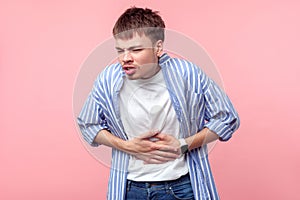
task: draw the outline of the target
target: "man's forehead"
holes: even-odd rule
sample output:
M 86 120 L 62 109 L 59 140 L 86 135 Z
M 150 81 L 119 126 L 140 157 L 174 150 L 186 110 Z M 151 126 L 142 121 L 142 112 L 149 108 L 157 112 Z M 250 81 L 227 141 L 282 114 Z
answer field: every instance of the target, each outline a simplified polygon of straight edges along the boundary
M 148 37 L 144 35 L 140 36 L 137 34 L 135 34 L 132 38 L 128 39 L 125 39 L 116 37 L 115 40 L 115 44 L 116 48 L 122 48 L 139 47 L 152 47 L 152 43 L 149 37 Z

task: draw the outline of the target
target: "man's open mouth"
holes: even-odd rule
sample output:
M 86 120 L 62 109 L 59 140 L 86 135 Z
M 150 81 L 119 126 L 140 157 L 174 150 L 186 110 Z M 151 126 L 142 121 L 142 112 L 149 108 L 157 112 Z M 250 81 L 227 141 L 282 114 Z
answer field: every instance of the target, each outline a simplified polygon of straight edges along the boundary
M 124 64 L 123 69 L 127 75 L 133 75 L 136 71 L 136 67 L 134 66 L 125 65 Z

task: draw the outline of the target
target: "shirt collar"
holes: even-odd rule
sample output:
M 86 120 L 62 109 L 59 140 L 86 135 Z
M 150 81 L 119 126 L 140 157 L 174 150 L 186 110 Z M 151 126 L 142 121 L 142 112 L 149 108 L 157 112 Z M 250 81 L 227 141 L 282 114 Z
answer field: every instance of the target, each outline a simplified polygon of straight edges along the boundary
M 171 58 L 167 53 L 165 53 L 161 55 L 159 59 L 159 65 L 162 66 Z

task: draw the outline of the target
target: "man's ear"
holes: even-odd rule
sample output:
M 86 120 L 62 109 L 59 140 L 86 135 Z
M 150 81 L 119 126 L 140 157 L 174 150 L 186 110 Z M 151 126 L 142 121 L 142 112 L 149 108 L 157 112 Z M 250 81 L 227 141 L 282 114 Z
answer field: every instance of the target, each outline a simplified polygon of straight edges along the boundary
M 158 57 L 160 57 L 162 55 L 163 51 L 163 41 L 162 40 L 158 40 L 155 45 L 155 50 Z

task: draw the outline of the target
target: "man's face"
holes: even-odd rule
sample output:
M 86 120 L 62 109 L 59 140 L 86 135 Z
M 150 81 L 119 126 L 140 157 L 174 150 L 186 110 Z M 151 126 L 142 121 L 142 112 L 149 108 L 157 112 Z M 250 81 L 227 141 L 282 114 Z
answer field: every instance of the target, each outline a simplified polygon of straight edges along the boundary
M 140 36 L 136 33 L 133 38 L 125 40 L 117 38 L 115 41 L 115 46 L 118 53 L 118 59 L 122 66 L 124 71 L 129 79 L 146 79 L 151 77 L 155 75 L 160 69 L 158 62 L 158 54 L 161 49 L 159 47 L 162 41 L 159 41 L 154 44 L 152 42 L 148 37 L 144 35 Z

